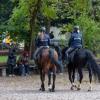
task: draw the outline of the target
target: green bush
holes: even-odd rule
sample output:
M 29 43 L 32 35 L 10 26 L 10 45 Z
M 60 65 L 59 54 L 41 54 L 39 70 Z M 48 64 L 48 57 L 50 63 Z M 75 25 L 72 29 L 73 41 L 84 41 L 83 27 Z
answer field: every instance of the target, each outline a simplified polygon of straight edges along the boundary
M 83 33 L 84 43 L 84 47 L 85 47 L 93 51 L 95 51 L 99 48 L 98 47 L 97 41 L 100 40 L 100 29 L 97 22 L 96 22 L 92 19 L 87 16 L 81 16 L 81 18 L 80 16 L 76 22 L 79 26 L 80 24 L 81 29 Z

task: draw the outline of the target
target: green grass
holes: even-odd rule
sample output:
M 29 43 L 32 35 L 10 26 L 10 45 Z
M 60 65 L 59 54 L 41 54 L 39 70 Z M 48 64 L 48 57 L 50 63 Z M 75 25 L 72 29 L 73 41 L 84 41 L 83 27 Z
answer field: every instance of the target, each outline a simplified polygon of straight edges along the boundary
M 7 62 L 8 56 L 0 56 L 0 63 L 3 62 Z M 100 54 L 99 55 L 98 53 L 97 58 L 100 58 Z M 18 57 L 17 55 L 17 61 L 18 59 L 19 55 Z
M 9 57 L 5 56 L 0 56 L 0 62 L 7 62 L 7 58 Z
M 100 58 L 100 54 L 97 54 L 97 58 Z
M 0 56 L 0 63 L 3 62 L 7 62 L 8 56 Z M 17 56 L 17 61 L 19 57 L 20 56 Z

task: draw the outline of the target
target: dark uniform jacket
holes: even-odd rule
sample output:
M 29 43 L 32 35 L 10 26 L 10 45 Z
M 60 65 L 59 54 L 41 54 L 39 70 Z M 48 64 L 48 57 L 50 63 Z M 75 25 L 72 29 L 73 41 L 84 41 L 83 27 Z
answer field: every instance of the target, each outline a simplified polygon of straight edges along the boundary
M 69 42 L 68 46 L 69 44 L 69 47 L 78 48 L 82 48 L 83 47 L 83 43 L 82 34 L 79 32 L 80 33 L 76 32 L 72 32 L 71 35 Z
M 50 39 L 49 35 L 45 34 L 44 33 L 44 38 L 42 39 L 38 37 L 36 41 L 36 45 L 37 47 L 44 46 L 49 46 L 50 44 Z

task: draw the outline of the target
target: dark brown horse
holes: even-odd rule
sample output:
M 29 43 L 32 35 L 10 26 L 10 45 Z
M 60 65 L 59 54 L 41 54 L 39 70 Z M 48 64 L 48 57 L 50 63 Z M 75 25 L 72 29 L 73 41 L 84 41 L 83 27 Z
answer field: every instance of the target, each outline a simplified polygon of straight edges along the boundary
M 54 92 L 55 91 L 55 87 L 56 73 L 56 65 L 52 63 L 51 59 L 50 58 L 50 49 L 48 48 L 43 48 L 41 52 L 40 53 L 40 58 L 39 56 L 37 63 L 38 61 L 38 64 L 40 71 L 41 87 L 40 89 L 41 91 L 45 91 L 45 87 L 44 83 L 45 79 L 45 75 L 47 72 L 48 76 L 48 81 L 49 91 Z M 53 58 L 56 62 L 58 59 L 58 55 L 56 51 L 54 49 L 54 51 L 53 55 L 54 53 Z M 53 82 L 51 86 L 51 83 L 51 75 L 53 75 Z
M 83 68 L 86 66 L 88 70 L 89 75 L 89 79 L 90 83 L 88 91 L 91 91 L 92 89 L 92 76 L 94 73 L 95 77 L 99 78 L 98 79 L 100 83 L 100 66 L 97 64 L 95 59 L 93 53 L 89 50 L 82 48 L 83 49 L 79 49 L 76 51 L 75 52 L 73 56 L 70 54 L 68 65 L 66 63 L 66 65 L 68 68 L 69 79 L 72 85 L 71 87 L 72 91 L 74 88 L 78 88 L 76 89 L 79 90 L 81 89 L 81 85 L 83 77 Z M 74 83 L 75 77 L 75 71 L 77 71 L 79 76 L 78 78 L 80 79 L 78 79 L 79 83 L 77 87 Z M 66 53 L 65 53 L 68 48 L 67 47 L 63 49 L 62 52 L 63 57 L 62 58 L 66 60 Z

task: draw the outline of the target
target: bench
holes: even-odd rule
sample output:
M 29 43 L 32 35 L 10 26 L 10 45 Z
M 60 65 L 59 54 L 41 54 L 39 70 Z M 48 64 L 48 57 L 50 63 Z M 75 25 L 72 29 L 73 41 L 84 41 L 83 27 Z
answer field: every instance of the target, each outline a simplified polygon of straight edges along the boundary
M 0 72 L 1 76 L 7 76 L 7 63 L 5 62 L 0 62 Z M 38 73 L 38 68 L 35 63 L 34 60 L 29 60 L 29 67 L 32 71 L 34 73 Z

